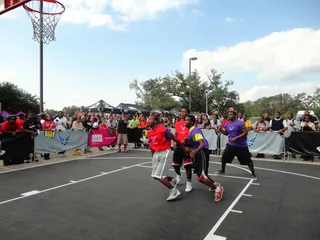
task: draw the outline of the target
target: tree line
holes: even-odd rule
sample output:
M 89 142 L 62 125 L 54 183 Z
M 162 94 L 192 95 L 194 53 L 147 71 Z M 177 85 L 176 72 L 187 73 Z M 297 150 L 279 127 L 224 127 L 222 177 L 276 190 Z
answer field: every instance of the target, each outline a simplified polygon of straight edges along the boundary
M 306 109 L 313 110 L 319 117 L 320 113 L 320 87 L 316 88 L 312 95 L 301 93 L 294 95 L 288 93 L 280 94 L 268 97 L 263 97 L 256 100 L 240 103 L 239 99 L 239 95 L 236 91 L 230 90 L 234 82 L 231 80 L 223 80 L 223 73 L 218 73 L 216 69 L 212 69 L 203 80 L 196 70 L 189 76 L 178 71 L 163 77 L 152 78 L 140 82 L 135 80 L 130 83 L 130 89 L 135 92 L 137 100 L 136 104 L 148 110 L 160 109 L 165 110 L 179 109 L 182 107 L 189 106 L 189 91 L 191 91 L 191 106 L 193 111 L 202 113 L 206 111 L 206 95 L 208 100 L 208 109 L 211 111 L 225 112 L 229 107 L 235 107 L 237 111 L 246 113 L 249 116 L 258 116 L 262 113 L 279 111 L 283 114 L 290 112 L 296 113 L 299 110 L 304 110 Z M 29 93 L 10 82 L 0 82 L 0 101 L 2 109 L 12 113 L 16 113 L 20 111 L 26 112 L 31 111 L 38 114 L 39 108 L 39 98 Z M 79 110 L 80 106 L 67 106 L 62 109 L 67 115 L 73 115 L 75 111 Z M 52 108 L 45 111 L 51 114 L 58 112 Z

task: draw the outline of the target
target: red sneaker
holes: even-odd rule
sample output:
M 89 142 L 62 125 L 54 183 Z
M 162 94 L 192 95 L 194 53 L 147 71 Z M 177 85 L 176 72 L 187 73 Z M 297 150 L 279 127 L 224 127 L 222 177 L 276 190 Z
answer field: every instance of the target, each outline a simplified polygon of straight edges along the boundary
M 218 186 L 216 186 L 214 197 L 215 197 L 215 202 L 218 202 L 222 200 L 223 196 L 224 188 L 220 185 Z

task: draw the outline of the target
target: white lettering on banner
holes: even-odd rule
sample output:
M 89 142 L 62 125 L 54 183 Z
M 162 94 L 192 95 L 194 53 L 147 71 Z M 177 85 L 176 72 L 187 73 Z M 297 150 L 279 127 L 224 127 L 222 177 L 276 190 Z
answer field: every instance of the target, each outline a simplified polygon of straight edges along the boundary
M 99 143 L 103 142 L 103 138 L 102 134 L 93 134 L 92 137 L 92 143 Z

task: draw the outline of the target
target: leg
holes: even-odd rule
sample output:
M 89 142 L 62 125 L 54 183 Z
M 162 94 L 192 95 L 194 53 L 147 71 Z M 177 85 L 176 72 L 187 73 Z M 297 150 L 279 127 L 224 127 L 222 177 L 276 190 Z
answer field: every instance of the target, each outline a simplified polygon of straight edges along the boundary
M 249 148 L 248 147 L 244 147 L 242 148 L 238 148 L 236 152 L 237 157 L 241 165 L 247 165 L 251 172 L 253 178 L 257 177 L 256 176 L 255 173 L 254 166 L 253 162 L 250 156 Z
M 235 156 L 234 147 L 227 144 L 222 156 L 221 161 L 221 170 L 219 170 L 215 173 L 218 174 L 224 174 L 225 172 L 225 168 L 227 163 L 232 163 L 233 160 Z
M 189 159 L 184 160 L 184 166 L 186 173 L 187 180 L 186 185 L 185 192 L 191 192 L 192 190 L 192 185 L 191 181 L 192 177 L 192 171 L 193 159 L 191 158 L 187 158 Z
M 118 134 L 117 142 L 118 146 L 117 152 L 121 152 L 121 147 L 123 140 L 122 134 Z
M 219 184 L 215 183 L 211 178 L 209 178 L 207 173 L 208 171 L 209 154 L 206 154 L 208 150 L 207 149 L 203 150 L 202 150 L 196 154 L 195 159 L 195 167 L 196 173 L 198 177 L 198 181 L 203 184 L 209 187 L 215 192 L 215 201 L 217 202 L 221 200 L 223 195 L 223 187 Z
M 171 166 L 171 161 L 169 160 L 171 151 L 168 148 L 168 150 L 157 152 L 154 154 L 154 158 L 157 157 L 157 161 L 158 163 L 156 167 L 154 168 L 153 177 L 158 179 L 165 186 L 170 189 L 170 194 L 168 198 L 167 197 L 167 201 L 170 201 L 176 199 L 180 194 L 179 190 L 177 190 L 177 188 L 171 184 L 170 179 L 172 179 L 169 175 L 168 177 L 168 172 Z
M 181 180 L 181 171 L 180 169 L 182 165 L 183 159 L 182 155 L 181 154 L 182 149 L 175 149 L 173 152 L 172 161 L 172 165 L 174 169 L 176 174 L 176 178 L 172 179 L 174 180 L 172 181 L 175 186 L 178 185 Z
M 123 138 L 124 152 L 127 152 L 127 148 L 128 140 L 127 134 L 123 134 L 123 137 L 121 138 Z

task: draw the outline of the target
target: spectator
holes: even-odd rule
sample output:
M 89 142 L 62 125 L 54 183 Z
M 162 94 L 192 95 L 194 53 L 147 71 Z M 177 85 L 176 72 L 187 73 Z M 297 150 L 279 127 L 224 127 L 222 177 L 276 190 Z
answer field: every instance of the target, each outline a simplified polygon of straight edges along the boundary
M 139 120 L 138 120 L 136 115 L 134 115 L 132 119 L 131 119 L 129 123 L 131 128 L 138 128 L 139 122 Z
M 247 115 L 243 114 L 245 115 L 242 115 L 242 120 L 246 126 L 246 127 L 248 131 L 252 130 L 252 123 L 248 118 L 247 120 Z
M 317 131 L 319 127 L 319 123 L 316 117 L 315 117 L 311 115 L 310 116 L 310 112 L 306 110 L 304 115 L 302 117 L 302 122 L 305 122 L 305 117 L 309 116 L 310 122 L 313 123 L 314 123 L 315 127 L 315 131 Z
M 121 147 L 123 143 L 124 146 L 124 152 L 127 152 L 128 136 L 128 124 L 129 124 L 128 120 L 128 116 L 126 115 L 124 115 L 121 120 L 119 120 L 117 127 L 118 138 L 117 139 L 118 148 L 117 152 L 121 152 Z
M 65 116 L 64 118 L 64 113 L 61 111 L 59 111 L 57 116 L 54 121 L 56 125 L 56 130 L 61 131 L 66 131 L 66 129 L 70 127 L 70 125 L 67 118 Z M 63 152 L 59 152 L 58 155 L 62 158 L 66 157 L 65 152 L 64 150 Z
M 109 120 L 108 118 L 107 125 L 110 133 L 113 137 L 116 134 L 117 122 L 114 118 L 114 117 L 113 113 L 111 116 L 110 114 Z M 116 146 L 114 145 L 110 147 L 112 147 L 113 148 Z M 109 147 L 111 146 L 107 146 Z
M 258 121 L 256 121 L 253 125 L 253 129 L 255 132 L 268 131 L 269 129 L 269 124 L 268 122 L 264 120 L 264 116 L 262 115 L 260 115 Z M 259 158 L 263 158 L 266 156 L 262 153 L 258 153 L 256 157 Z
M 218 128 L 221 124 L 221 123 L 218 118 L 218 113 L 217 115 L 216 113 L 212 115 L 211 125 L 211 129 L 212 128 L 216 130 L 218 129 Z
M 208 118 L 207 117 L 203 120 L 202 129 L 207 129 L 207 130 L 211 129 L 211 124 Z
M 30 134 L 30 145 L 29 147 L 32 161 L 39 161 L 37 157 L 34 152 L 34 137 L 38 132 L 38 131 L 42 129 L 42 127 L 39 119 L 30 112 L 29 112 L 26 120 L 23 125 L 23 131 Z M 30 163 L 30 156 L 26 156 L 26 163 Z
M 86 131 L 89 132 L 92 128 L 92 123 L 90 119 L 91 118 L 89 114 L 88 117 L 84 116 L 81 117 L 82 123 L 83 126 Z M 90 146 L 88 145 L 86 149 L 85 148 L 84 153 L 91 153 L 92 151 L 90 150 Z
M 270 114 L 266 112 L 264 115 L 264 117 L 265 121 L 267 121 L 270 125 L 271 117 L 270 119 Z
M 138 126 L 138 128 L 147 128 L 148 126 L 148 124 L 144 116 L 142 115 L 140 118 Z
M 288 152 L 288 137 L 290 137 L 292 131 L 299 131 L 300 129 L 300 125 L 298 121 L 294 120 L 293 113 L 289 113 L 287 116 L 287 120 L 286 120 L 288 127 L 287 131 L 285 133 L 285 142 L 286 152 Z M 296 154 L 295 153 L 291 153 L 293 158 L 296 158 Z
M 47 115 L 44 120 L 45 120 L 42 125 L 42 130 L 45 131 L 45 136 L 50 137 L 54 137 L 53 130 L 54 132 L 56 127 L 55 123 L 52 118 L 51 115 Z M 50 153 L 45 153 L 44 156 L 44 160 L 50 160 Z
M 311 120 L 311 119 L 310 115 L 306 115 L 304 116 L 304 120 L 301 124 L 302 131 L 316 131 L 315 125 Z
M 16 121 L 21 127 L 22 130 L 23 126 L 25 119 L 25 115 L 23 114 L 19 114 L 18 116 L 18 120 L 17 118 Z
M 281 116 L 280 112 L 275 112 L 275 118 L 270 121 L 269 126 L 271 131 L 277 131 L 278 134 L 283 135 L 283 134 L 288 128 L 286 120 L 282 119 Z M 274 155 L 273 158 L 276 159 L 280 159 L 282 158 L 278 155 Z
M 240 111 L 238 114 L 238 120 L 243 120 L 243 116 L 244 117 L 242 113 Z
M 74 130 L 84 130 L 84 127 L 82 122 L 81 121 L 81 116 L 79 115 L 76 120 L 72 122 L 72 127 L 70 127 Z
M 2 123 L 1 127 L 1 131 L 9 133 L 12 133 L 13 136 L 16 135 L 17 132 L 21 131 L 21 126 L 20 124 L 16 122 L 16 117 L 14 116 L 9 116 L 6 121 Z
M 167 128 L 170 128 L 171 123 L 170 122 L 167 116 L 164 116 L 162 119 L 162 125 Z

